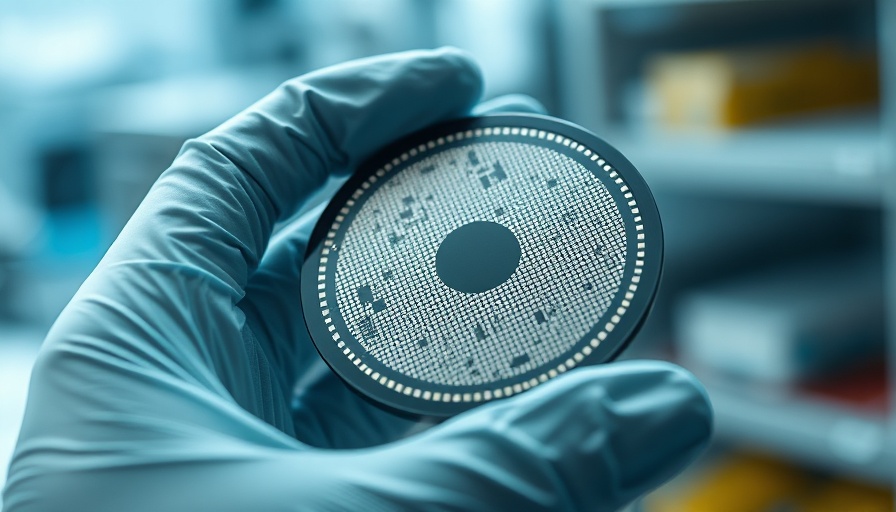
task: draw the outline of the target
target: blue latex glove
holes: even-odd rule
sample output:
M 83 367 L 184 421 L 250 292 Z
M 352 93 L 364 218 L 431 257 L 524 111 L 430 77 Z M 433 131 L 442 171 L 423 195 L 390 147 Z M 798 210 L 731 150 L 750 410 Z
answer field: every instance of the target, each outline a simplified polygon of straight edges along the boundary
M 658 362 L 620 363 L 576 370 L 519 396 L 480 407 L 419 434 L 399 440 L 412 424 L 360 400 L 323 364 L 307 336 L 300 307 L 299 270 L 313 218 L 295 221 L 272 236 L 276 221 L 288 218 L 333 173 L 347 173 L 372 152 L 394 139 L 439 120 L 470 112 L 483 89 L 477 65 L 455 49 L 392 55 L 349 63 L 291 80 L 263 100 L 210 133 L 186 143 L 170 169 L 163 174 L 104 259 L 54 325 L 34 369 L 26 414 L 3 498 L 9 512 L 56 510 L 94 511 L 451 510 L 614 510 L 673 476 L 705 447 L 711 428 L 711 410 L 700 384 L 681 368 Z

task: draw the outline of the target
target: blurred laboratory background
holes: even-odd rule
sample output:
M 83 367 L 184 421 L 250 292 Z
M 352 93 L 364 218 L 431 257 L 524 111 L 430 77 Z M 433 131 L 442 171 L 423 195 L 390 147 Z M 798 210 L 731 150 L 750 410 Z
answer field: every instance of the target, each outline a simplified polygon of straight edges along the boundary
M 4 479 L 23 408 L 29 369 L 43 336 L 186 138 L 205 132 L 247 106 L 286 79 L 323 66 L 366 55 L 449 44 L 472 51 L 485 69 L 487 98 L 516 91 L 536 97 L 555 115 L 582 124 L 618 147 L 639 168 L 654 191 L 664 223 L 668 256 L 660 295 L 650 320 L 625 356 L 671 359 L 689 368 L 707 384 L 717 414 L 713 448 L 684 474 L 631 507 L 644 512 L 893 511 L 896 451 L 891 385 L 896 367 L 896 173 L 896 0 L 156 0 L 152 2 L 37 0 L 0 0 L 0 485 Z

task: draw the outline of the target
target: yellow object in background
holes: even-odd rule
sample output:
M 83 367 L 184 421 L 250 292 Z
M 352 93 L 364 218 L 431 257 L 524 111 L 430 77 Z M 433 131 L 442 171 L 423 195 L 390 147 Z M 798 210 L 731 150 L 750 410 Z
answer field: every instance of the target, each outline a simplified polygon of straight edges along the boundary
M 701 468 L 700 474 L 682 487 L 667 494 L 663 489 L 645 498 L 644 511 L 649 512 L 752 512 L 770 511 L 790 502 L 809 484 L 810 478 L 801 470 L 777 460 L 756 455 L 737 455 L 726 457 L 708 467 Z
M 794 46 L 688 52 L 682 53 L 659 54 L 648 61 L 646 75 L 648 93 L 661 125 L 668 128 L 691 128 L 712 129 L 736 127 L 792 115 L 874 103 L 878 97 L 878 73 L 875 55 L 869 52 L 854 51 L 841 44 L 825 41 Z
M 642 506 L 643 512 L 893 512 L 893 496 L 890 490 L 845 480 L 822 477 L 778 459 L 754 454 L 730 453 L 704 464 L 646 497 Z

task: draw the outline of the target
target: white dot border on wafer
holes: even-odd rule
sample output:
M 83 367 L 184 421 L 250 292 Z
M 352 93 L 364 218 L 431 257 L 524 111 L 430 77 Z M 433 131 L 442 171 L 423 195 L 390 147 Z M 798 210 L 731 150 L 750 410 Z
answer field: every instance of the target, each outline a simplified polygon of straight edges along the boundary
M 324 241 L 319 263 L 317 288 L 322 316 L 333 341 L 346 357 L 357 369 L 377 383 L 399 394 L 433 402 L 462 403 L 483 402 L 514 395 L 534 387 L 574 368 L 595 350 L 617 326 L 629 308 L 639 285 L 644 265 L 646 244 L 644 228 L 638 204 L 626 182 L 611 165 L 597 153 L 574 139 L 546 130 L 507 126 L 470 129 L 439 137 L 415 147 L 394 158 L 370 175 L 352 195 L 336 215 Z M 637 247 L 634 271 L 620 305 L 593 339 L 580 350 L 564 361 L 535 377 L 510 385 L 474 392 L 436 392 L 405 385 L 379 373 L 362 361 L 361 357 L 352 351 L 341 338 L 332 322 L 325 281 L 326 269 L 336 234 L 353 206 L 376 182 L 405 161 L 434 149 L 457 141 L 502 135 L 529 137 L 554 143 L 578 152 L 598 165 L 619 188 L 633 216 L 637 243 Z

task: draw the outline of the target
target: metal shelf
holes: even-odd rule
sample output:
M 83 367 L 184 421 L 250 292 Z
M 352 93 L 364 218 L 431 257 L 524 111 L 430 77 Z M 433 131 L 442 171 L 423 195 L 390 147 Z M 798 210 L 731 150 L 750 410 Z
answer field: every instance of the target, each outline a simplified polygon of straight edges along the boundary
M 877 120 L 871 114 L 802 121 L 720 133 L 694 135 L 653 132 L 632 132 L 618 127 L 601 134 L 628 156 L 655 188 L 684 188 L 697 191 L 747 193 L 808 199 L 819 199 L 831 202 L 876 205 L 882 203 L 884 178 L 883 144 Z
M 628 156 L 657 193 L 690 191 L 706 197 L 726 198 L 735 195 L 788 200 L 797 206 L 808 201 L 835 209 L 848 204 L 869 207 L 880 213 L 884 242 L 883 253 L 887 308 L 896 309 L 896 86 L 896 1 L 861 2 L 864 8 L 874 7 L 882 87 L 881 104 L 872 113 L 825 117 L 711 134 L 664 133 L 652 130 L 636 130 L 620 125 L 622 118 L 638 113 L 623 109 L 637 60 L 664 41 L 690 40 L 685 36 L 702 22 L 712 27 L 712 18 L 747 13 L 760 21 L 766 13 L 772 20 L 781 3 L 762 0 L 563 0 L 557 11 L 558 89 L 562 116 L 593 130 Z M 837 473 L 893 485 L 892 461 L 896 459 L 896 438 L 887 427 L 896 424 L 896 393 L 890 385 L 890 412 L 866 410 L 777 387 L 760 389 L 698 375 L 708 388 L 715 408 L 717 437 L 728 441 L 753 445 L 785 458 Z M 896 314 L 888 317 L 886 360 L 891 383 L 896 382 Z M 785 4 L 810 11 L 819 6 L 852 6 L 844 0 L 817 2 L 794 0 Z M 619 25 L 638 10 L 655 9 L 657 15 L 640 25 Z M 695 230 L 701 229 L 703 219 L 694 219 Z
M 892 480 L 892 462 L 896 456 L 896 448 L 888 431 L 885 414 L 851 407 L 818 398 L 785 392 L 780 389 L 760 390 L 700 377 L 708 389 L 715 411 L 717 436 L 722 439 L 755 446 L 817 468 L 839 474 L 847 474 L 889 485 Z

